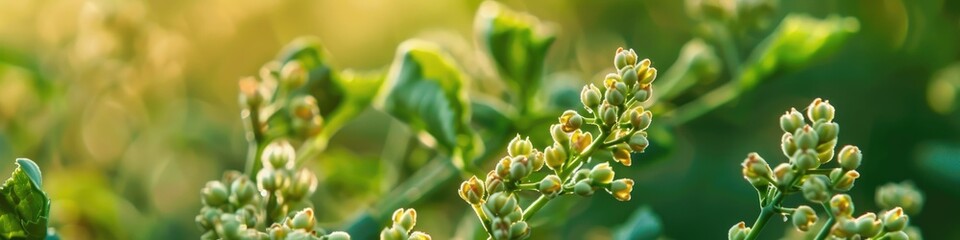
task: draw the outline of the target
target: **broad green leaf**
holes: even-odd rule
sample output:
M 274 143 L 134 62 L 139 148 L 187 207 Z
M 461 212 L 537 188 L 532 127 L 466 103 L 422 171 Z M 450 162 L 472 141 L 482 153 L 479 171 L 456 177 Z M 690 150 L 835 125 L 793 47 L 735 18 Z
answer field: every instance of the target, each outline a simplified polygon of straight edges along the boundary
M 825 19 L 818 19 L 802 14 L 790 14 L 784 18 L 780 24 L 751 54 L 742 71 L 741 82 L 741 88 L 746 89 L 752 88 L 763 79 L 778 71 L 797 69 L 833 53 L 845 42 L 848 37 L 859 30 L 859 23 L 857 19 L 852 17 L 842 17 L 834 15 L 830 16 Z
M 41 188 L 42 180 L 40 170 L 32 160 L 20 158 L 16 162 L 18 166 L 14 171 L 11 177 L 0 186 L 0 237 L 7 239 L 42 239 L 46 236 L 49 213 L 50 201 Z
M 381 89 L 378 104 L 388 113 L 419 131 L 425 131 L 437 140 L 438 144 L 451 152 L 459 148 L 458 143 L 469 144 L 472 140 L 472 134 L 468 124 L 470 117 L 470 112 L 465 89 L 466 78 L 448 54 L 442 51 L 438 45 L 420 40 L 408 40 L 400 45 L 395 60 Z
M 643 206 L 634 211 L 630 218 L 627 222 L 616 229 L 614 235 L 614 239 L 621 240 L 654 239 L 656 239 L 661 235 L 662 229 L 662 224 L 659 218 L 649 206 Z
M 555 39 L 554 35 L 532 15 L 514 12 L 501 4 L 494 1 L 485 1 L 480 7 L 476 19 L 476 33 L 486 49 L 491 55 L 502 78 L 509 80 L 509 84 L 520 94 L 524 101 L 529 101 L 538 90 L 543 73 L 545 57 L 548 49 Z
M 309 94 L 316 98 L 322 116 L 326 116 L 337 109 L 344 100 L 347 94 L 344 86 L 338 74 L 329 63 L 326 55 L 326 51 L 318 39 L 314 37 L 300 37 L 285 46 L 278 56 L 278 61 L 282 65 L 290 61 L 299 61 L 308 72 L 308 78 L 304 86 L 292 92 L 291 96 L 295 96 L 299 93 L 305 94 Z

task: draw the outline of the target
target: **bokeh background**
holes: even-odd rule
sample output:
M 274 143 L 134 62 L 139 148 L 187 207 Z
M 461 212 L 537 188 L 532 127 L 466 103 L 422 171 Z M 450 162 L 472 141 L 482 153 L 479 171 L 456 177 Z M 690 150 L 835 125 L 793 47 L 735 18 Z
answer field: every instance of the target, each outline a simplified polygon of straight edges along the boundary
M 15 157 L 27 157 L 39 162 L 52 203 L 52 224 L 65 239 L 188 239 L 200 236 L 193 219 L 200 207 L 199 190 L 209 180 L 218 179 L 225 169 L 243 169 L 246 149 L 237 95 L 239 77 L 255 75 L 260 65 L 272 59 L 283 45 L 301 35 L 319 36 L 337 67 L 365 70 L 384 69 L 392 61 L 397 44 L 413 36 L 442 43 L 475 81 L 472 93 L 485 90 L 475 86 L 496 79 L 489 62 L 476 47 L 472 21 L 480 1 L 387 1 L 383 0 L 311 1 L 202 0 L 198 1 L 41 0 L 33 1 L 0 0 L 0 162 L 0 172 L 10 172 Z M 543 219 L 534 230 L 538 238 L 605 239 L 637 209 L 648 206 L 659 219 L 663 237 L 674 239 L 722 239 L 731 225 L 741 220 L 752 222 L 758 211 L 755 192 L 741 177 L 739 164 L 748 152 L 758 152 L 772 162 L 780 162 L 778 116 L 791 107 L 803 108 L 815 97 L 827 98 L 838 110 L 836 121 L 842 125 L 839 145 L 856 144 L 865 152 L 861 175 L 852 193 L 858 212 L 878 210 L 873 198 L 876 187 L 889 182 L 912 181 L 926 194 L 924 212 L 910 218 L 928 239 L 960 239 L 960 98 L 960 1 L 918 0 L 874 0 L 832 1 L 783 1 L 772 19 L 779 19 L 788 13 L 806 13 L 820 18 L 831 14 L 857 17 L 861 28 L 834 54 L 792 73 L 774 76 L 739 98 L 675 129 L 671 145 L 653 148 L 634 162 L 639 166 L 617 171 L 638 181 L 631 202 L 620 203 L 607 196 L 565 199 L 573 208 L 561 218 Z M 682 45 L 696 34 L 694 23 L 685 12 L 684 1 L 505 1 L 506 5 L 553 23 L 559 37 L 548 55 L 546 86 L 600 82 L 600 73 L 610 71 L 612 51 L 618 46 L 629 46 L 664 70 L 677 59 Z M 404 165 L 387 164 L 383 153 L 400 143 L 386 137 L 392 131 L 408 131 L 382 111 L 369 109 L 339 132 L 319 159 L 306 165 L 319 174 L 322 189 L 314 197 L 321 221 L 333 230 L 384 196 L 397 182 L 427 160 L 426 153 L 412 152 Z M 456 196 L 457 181 L 449 181 L 445 187 L 413 205 L 421 213 L 418 228 L 444 240 L 453 236 L 468 207 Z M 773 221 L 763 236 L 771 238 L 793 230 L 779 221 Z M 703 86 L 678 99 L 686 102 L 711 89 Z

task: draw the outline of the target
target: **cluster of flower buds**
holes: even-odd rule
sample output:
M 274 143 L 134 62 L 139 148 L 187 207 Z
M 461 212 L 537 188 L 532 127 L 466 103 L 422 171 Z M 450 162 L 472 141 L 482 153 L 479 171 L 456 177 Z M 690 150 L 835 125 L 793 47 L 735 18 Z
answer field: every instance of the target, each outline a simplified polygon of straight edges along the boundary
M 282 218 L 299 210 L 313 207 L 312 202 L 308 199 L 316 190 L 318 183 L 317 178 L 312 171 L 304 168 L 298 169 L 294 169 L 294 163 L 296 156 L 296 152 L 289 142 L 282 140 L 277 140 L 266 146 L 261 157 L 264 167 L 260 169 L 256 176 L 258 188 L 267 194 L 267 206 L 276 206 L 269 215 Z M 278 219 L 267 219 L 270 220 L 280 220 Z
M 347 240 L 351 239 L 350 235 L 345 232 L 340 231 L 336 231 L 328 234 L 324 234 L 321 229 L 317 228 L 313 208 L 307 208 L 298 212 L 292 216 L 285 218 L 283 221 L 275 223 L 267 229 L 266 238 L 262 237 L 258 239 L 281 240 Z
M 581 169 L 577 171 L 573 177 L 573 192 L 582 196 L 590 196 L 600 188 L 604 189 L 616 199 L 620 201 L 629 201 L 631 197 L 634 181 L 626 178 L 613 180 L 615 174 L 609 163 L 604 162 L 594 166 L 592 169 Z
M 883 209 L 891 209 L 895 207 L 900 207 L 909 214 L 918 214 L 922 209 L 924 198 L 923 194 L 914 186 L 912 182 L 907 181 L 900 183 L 889 183 L 879 187 L 876 193 L 876 204 Z
M 247 119 L 248 131 L 264 135 L 266 140 L 272 139 L 283 138 L 302 141 L 319 133 L 323 125 L 323 120 L 317 100 L 314 96 L 305 91 L 309 70 L 298 60 L 291 60 L 284 63 L 276 61 L 269 62 L 261 68 L 259 77 L 248 77 L 241 79 L 239 83 L 240 95 L 239 99 L 243 110 L 243 118 Z
M 497 192 L 492 194 L 482 206 L 483 214 L 489 218 L 492 238 L 498 240 L 503 240 L 526 239 L 530 234 L 530 228 L 528 224 L 522 220 L 522 210 L 513 194 L 505 192 Z
M 256 237 L 261 235 L 256 229 L 263 221 L 262 200 L 255 184 L 239 172 L 229 171 L 224 174 L 222 181 L 209 181 L 201 191 L 201 201 L 203 206 L 195 220 L 202 232 L 202 239 L 236 239 Z
M 871 212 L 867 212 L 855 218 L 853 217 L 854 207 L 852 200 L 849 195 L 843 194 L 838 194 L 831 199 L 829 205 L 833 211 L 833 217 L 837 219 L 836 224 L 832 227 L 830 232 L 834 237 L 848 239 L 864 239 L 871 238 L 878 239 L 882 236 L 886 236 L 886 239 L 916 239 L 910 237 L 910 232 L 915 236 L 919 234 L 916 229 L 908 226 L 909 218 L 899 206 L 892 209 L 881 212 L 879 216 Z
M 428 240 L 432 239 L 430 235 L 419 231 L 412 231 L 416 224 L 416 211 L 413 209 L 405 209 L 401 208 L 396 210 L 391 217 L 392 225 L 382 230 L 380 234 L 380 240 Z

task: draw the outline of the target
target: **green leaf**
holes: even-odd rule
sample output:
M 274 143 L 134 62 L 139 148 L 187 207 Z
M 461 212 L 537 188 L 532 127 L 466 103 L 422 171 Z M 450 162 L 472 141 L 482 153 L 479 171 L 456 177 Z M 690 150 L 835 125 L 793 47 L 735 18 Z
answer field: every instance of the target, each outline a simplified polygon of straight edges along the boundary
M 11 177 L 0 186 L 0 237 L 7 239 L 43 239 L 47 232 L 47 222 L 49 215 L 50 200 L 41 189 L 42 180 L 39 168 L 32 160 L 20 158 L 15 163 L 19 166 L 13 172 Z
M 634 211 L 627 223 L 617 228 L 614 234 L 614 239 L 623 240 L 648 239 L 656 239 L 661 235 L 662 229 L 662 224 L 659 218 L 649 206 L 643 206 Z
M 299 94 L 310 94 L 316 99 L 322 116 L 326 116 L 337 109 L 340 106 L 347 94 L 344 86 L 338 74 L 327 60 L 326 51 L 317 37 L 300 37 L 287 44 L 279 54 L 277 58 L 281 65 L 293 60 L 300 61 L 308 72 L 308 78 L 303 86 L 291 93 L 290 96 L 295 96 Z
M 531 15 L 514 12 L 501 4 L 494 1 L 486 1 L 481 6 L 476 18 L 476 33 L 486 49 L 491 55 L 502 78 L 509 80 L 509 84 L 517 91 L 523 101 L 530 101 L 533 97 L 540 85 L 547 51 L 555 39 L 555 35 Z
M 462 146 L 458 142 L 469 145 L 472 140 L 472 133 L 468 125 L 470 113 L 466 92 L 464 88 L 466 80 L 461 71 L 448 54 L 442 51 L 438 45 L 420 40 L 408 40 L 400 45 L 394 62 L 382 87 L 378 104 L 385 111 L 418 131 L 424 131 L 430 134 L 438 143 L 450 153 Z

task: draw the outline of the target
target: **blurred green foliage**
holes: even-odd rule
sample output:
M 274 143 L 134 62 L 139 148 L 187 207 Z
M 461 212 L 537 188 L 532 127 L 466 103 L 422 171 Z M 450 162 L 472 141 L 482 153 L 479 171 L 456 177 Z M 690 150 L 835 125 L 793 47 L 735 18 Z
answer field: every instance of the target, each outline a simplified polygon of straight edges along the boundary
M 315 53 L 339 72 L 342 90 L 369 100 L 401 42 L 413 37 L 437 43 L 472 81 L 461 82 L 470 102 L 450 102 L 473 112 L 469 125 L 476 126 L 486 148 L 501 146 L 516 132 L 530 134 L 537 147 L 549 140 L 546 129 L 556 115 L 524 116 L 530 123 L 506 125 L 505 120 L 516 119 L 510 83 L 495 79 L 531 75 L 495 65 L 473 33 L 479 1 L 175 1 L 47 0 L 43 1 L 0 1 L 0 159 L 32 158 L 43 168 L 44 188 L 51 200 L 51 224 L 65 239 L 190 239 L 201 234 L 192 220 L 200 206 L 199 191 L 206 181 L 219 178 L 224 169 L 244 169 L 248 154 L 237 97 L 239 77 L 259 75 L 258 68 L 286 44 L 303 35 L 317 35 L 328 52 Z M 845 111 L 835 118 L 845 123 L 841 144 L 857 143 L 866 155 L 859 171 L 865 176 L 850 193 L 856 199 L 871 199 L 879 185 L 911 179 L 927 198 L 923 212 L 909 218 L 930 239 L 960 239 L 953 220 L 960 211 L 957 174 L 960 168 L 960 80 L 955 73 L 960 55 L 960 2 L 939 0 L 783 1 L 769 12 L 761 5 L 732 33 L 729 47 L 710 34 L 715 27 L 688 16 L 687 1 L 538 2 L 505 1 L 505 5 L 553 23 L 549 51 L 511 58 L 544 59 L 542 82 L 534 102 L 544 103 L 544 113 L 573 106 L 552 103 L 578 91 L 575 87 L 601 80 L 616 46 L 632 47 L 664 69 L 657 92 L 657 112 L 682 112 L 683 106 L 718 105 L 690 115 L 669 115 L 651 127 L 652 147 L 633 163 L 644 167 L 619 169 L 617 174 L 635 179 L 634 200 L 623 204 L 610 198 L 553 201 L 540 213 L 557 212 L 533 223 L 536 239 L 605 239 L 623 236 L 625 224 L 659 230 L 663 237 L 681 239 L 721 239 L 730 224 L 756 212 L 754 191 L 741 178 L 738 164 L 748 151 L 774 156 L 780 149 L 769 141 L 780 132 L 775 120 L 786 106 L 799 105 L 820 96 Z M 477 223 L 457 195 L 452 173 L 437 170 L 418 179 L 445 176 L 436 191 L 416 192 L 418 186 L 397 186 L 422 169 L 444 169 L 430 164 L 440 157 L 420 134 L 383 110 L 350 108 L 360 115 L 348 121 L 338 120 L 342 127 L 305 165 L 316 173 L 322 184 L 313 197 L 320 226 L 339 229 L 355 217 L 401 196 L 424 196 L 411 205 L 419 211 L 417 228 L 441 239 L 451 236 L 472 236 L 464 230 Z M 763 36 L 783 34 L 791 21 L 809 21 L 803 14 L 819 21 L 840 21 L 840 29 L 803 29 L 817 34 L 797 36 L 800 47 L 830 43 L 817 38 L 822 31 L 850 31 L 849 18 L 857 18 L 857 32 L 842 36 L 847 40 L 830 55 L 810 56 L 807 63 L 795 66 L 790 63 L 804 48 L 768 43 Z M 785 53 L 776 59 L 790 71 L 762 71 L 763 81 L 733 96 L 715 93 L 749 68 L 729 68 L 728 54 L 745 59 L 743 66 L 765 66 L 772 60 L 754 48 Z M 510 41 L 545 41 L 535 32 L 521 33 Z M 793 231 L 789 225 L 773 220 L 766 228 Z M 861 200 L 857 209 L 880 210 L 875 204 Z M 336 109 L 335 104 L 320 101 L 323 114 Z M 427 132 L 448 131 L 437 125 L 422 124 Z M 2 164 L 0 173 L 13 172 L 13 165 Z M 444 117 L 424 110 L 421 117 Z M 701 96 L 731 97 L 721 102 Z M 413 189 L 397 195 L 397 189 Z

